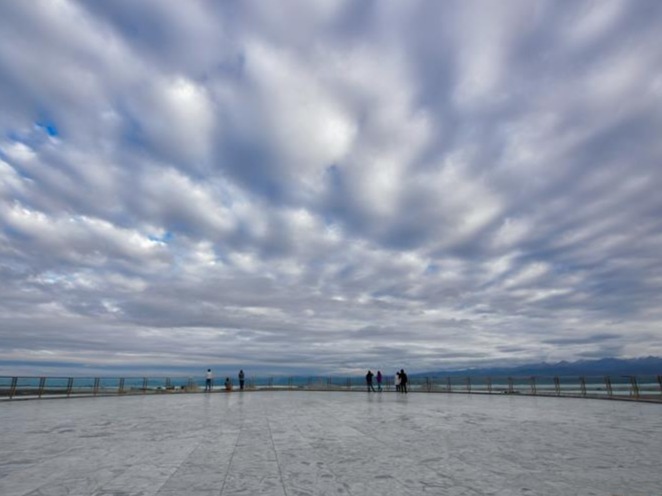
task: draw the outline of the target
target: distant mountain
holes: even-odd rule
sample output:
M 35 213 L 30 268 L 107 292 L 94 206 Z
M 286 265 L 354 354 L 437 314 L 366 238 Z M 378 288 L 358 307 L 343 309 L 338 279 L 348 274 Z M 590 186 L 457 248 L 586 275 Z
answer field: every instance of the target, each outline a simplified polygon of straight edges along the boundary
M 443 370 L 412 374 L 414 376 L 513 376 L 600 376 L 605 375 L 616 376 L 625 375 L 648 376 L 656 376 L 662 374 L 662 358 L 649 356 L 644 358 L 627 359 L 607 358 L 596 360 L 584 360 L 572 362 L 563 361 L 555 363 L 549 363 L 543 362 L 511 367 L 498 367 L 476 368 L 448 371 Z

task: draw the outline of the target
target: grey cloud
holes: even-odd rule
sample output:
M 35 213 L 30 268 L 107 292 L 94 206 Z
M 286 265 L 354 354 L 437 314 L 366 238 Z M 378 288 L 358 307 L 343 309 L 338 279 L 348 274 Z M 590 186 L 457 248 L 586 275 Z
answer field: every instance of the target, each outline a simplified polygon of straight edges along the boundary
M 347 373 L 399 363 L 415 369 L 513 361 L 662 353 L 655 343 L 659 334 L 661 214 L 660 78 L 662 52 L 657 41 L 662 9 L 657 1 L 575 3 L 507 1 L 496 7 L 483 2 L 337 3 L 283 2 L 277 8 L 260 3 L 150 2 L 4 4 L 0 8 L 0 258 L 1 361 L 97 363 L 110 367 L 184 365 L 214 359 L 289 371 L 297 369 Z
M 223 24 L 233 22 L 209 11 L 210 5 L 203 2 L 194 1 L 185 6 L 172 1 L 164 3 L 149 1 L 138 3 L 127 1 L 119 1 L 107 4 L 76 2 L 80 8 L 96 20 L 111 27 L 114 31 L 145 59 L 162 68 L 172 71 L 184 70 L 198 78 L 207 75 L 210 69 L 223 62 L 231 51 L 228 49 L 229 41 L 225 35 L 226 28 Z
M 558 345 L 566 345 L 597 343 L 611 340 L 618 339 L 619 335 L 609 334 L 599 334 L 588 336 L 576 338 L 563 338 L 544 340 L 544 343 Z

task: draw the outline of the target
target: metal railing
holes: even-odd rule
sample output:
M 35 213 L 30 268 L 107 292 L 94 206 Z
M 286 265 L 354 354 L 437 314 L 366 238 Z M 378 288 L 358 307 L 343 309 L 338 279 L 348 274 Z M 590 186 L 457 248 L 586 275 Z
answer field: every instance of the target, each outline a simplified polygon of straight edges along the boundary
M 652 376 L 579 376 L 489 377 L 464 377 L 410 376 L 408 386 L 408 392 L 521 395 L 620 399 L 662 402 L 662 375 Z M 200 393 L 205 391 L 205 378 L 178 377 L 50 377 L 0 376 L 0 400 L 119 395 L 185 393 Z M 350 391 L 366 391 L 366 383 L 364 377 L 280 376 L 265 377 L 249 377 L 245 382 L 245 389 L 249 391 L 272 390 Z M 225 379 L 221 378 L 212 383 L 211 393 L 238 390 L 238 381 L 231 380 L 229 387 L 225 385 Z M 384 376 L 382 390 L 388 392 L 395 391 L 393 377 Z

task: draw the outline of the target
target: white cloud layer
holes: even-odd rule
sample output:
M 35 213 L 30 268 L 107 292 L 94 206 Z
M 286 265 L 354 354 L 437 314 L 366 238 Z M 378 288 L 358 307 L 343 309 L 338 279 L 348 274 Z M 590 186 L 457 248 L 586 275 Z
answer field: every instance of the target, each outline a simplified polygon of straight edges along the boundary
M 238 367 L 261 372 L 350 373 L 368 368 L 424 370 L 544 360 L 662 355 L 662 140 L 662 44 L 662 4 L 654 0 L 557 3 L 552 1 L 366 3 L 287 1 L 276 6 L 257 2 L 162 1 L 94 3 L 60 0 L 56 2 L 3 2 L 0 12 L 0 374 L 24 368 L 35 372 L 94 367 L 111 371 Z

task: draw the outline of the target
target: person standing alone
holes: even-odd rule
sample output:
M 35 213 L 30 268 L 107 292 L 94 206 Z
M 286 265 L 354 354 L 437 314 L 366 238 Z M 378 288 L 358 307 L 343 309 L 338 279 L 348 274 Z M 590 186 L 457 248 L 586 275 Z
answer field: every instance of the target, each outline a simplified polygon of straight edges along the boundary
M 383 377 L 381 372 L 379 369 L 376 375 L 377 387 L 378 392 L 382 392 L 382 381 Z
M 212 390 L 212 385 L 213 375 L 211 369 L 208 369 L 206 373 L 205 392 L 211 392 Z
M 244 382 L 245 378 L 244 374 L 243 369 L 241 369 L 238 375 L 240 390 L 243 390 L 244 388 Z

